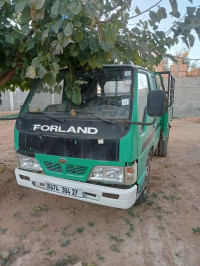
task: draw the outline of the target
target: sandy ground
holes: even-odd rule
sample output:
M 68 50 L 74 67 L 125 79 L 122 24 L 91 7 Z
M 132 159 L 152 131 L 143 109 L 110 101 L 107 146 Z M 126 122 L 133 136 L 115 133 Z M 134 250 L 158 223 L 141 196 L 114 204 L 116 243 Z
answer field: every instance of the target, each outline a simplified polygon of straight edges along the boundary
M 0 121 L 0 252 L 2 265 L 21 265 L 26 266 L 45 265 L 73 265 L 77 263 L 90 266 L 99 265 L 117 266 L 158 265 L 181 265 L 200 266 L 200 213 L 200 176 L 199 172 L 200 164 L 200 118 L 173 119 L 169 145 L 169 154 L 166 158 L 158 157 L 153 157 L 152 161 L 151 182 L 151 191 L 147 203 L 135 206 L 128 210 L 122 210 L 96 205 L 45 193 L 18 186 L 15 179 L 14 170 L 16 166 L 13 145 L 13 131 L 14 121 Z

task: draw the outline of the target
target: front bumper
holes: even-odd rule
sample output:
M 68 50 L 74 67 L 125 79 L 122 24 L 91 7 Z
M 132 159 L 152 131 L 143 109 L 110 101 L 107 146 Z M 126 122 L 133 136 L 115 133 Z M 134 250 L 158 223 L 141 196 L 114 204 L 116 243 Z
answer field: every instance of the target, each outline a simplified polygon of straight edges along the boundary
M 16 168 L 15 172 L 17 183 L 20 185 L 45 192 L 64 196 L 73 198 L 88 202 L 117 208 L 126 209 L 130 208 L 136 201 L 137 197 L 137 185 L 135 185 L 129 189 L 120 189 L 103 186 L 76 181 L 58 178 L 41 174 L 36 173 L 23 170 Z M 47 182 L 58 185 L 82 190 L 84 196 L 80 198 L 69 196 L 70 195 L 61 194 L 55 191 L 51 191 L 47 190 L 44 186 L 45 182 Z

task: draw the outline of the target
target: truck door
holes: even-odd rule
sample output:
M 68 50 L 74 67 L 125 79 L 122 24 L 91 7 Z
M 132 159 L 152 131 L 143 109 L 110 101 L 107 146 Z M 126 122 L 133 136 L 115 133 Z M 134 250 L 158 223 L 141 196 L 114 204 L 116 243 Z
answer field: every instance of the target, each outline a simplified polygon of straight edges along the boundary
M 138 178 L 139 190 L 141 189 L 143 184 L 144 184 L 146 172 L 146 166 L 149 154 L 150 144 L 154 136 L 155 132 L 155 127 L 154 125 L 150 126 L 140 125 L 138 127 Z M 147 113 L 147 99 L 148 93 L 150 89 L 150 82 L 149 75 L 151 74 L 143 70 L 139 70 L 138 73 L 138 88 L 137 99 L 138 117 L 138 121 L 147 123 L 152 122 L 153 118 L 148 116 Z

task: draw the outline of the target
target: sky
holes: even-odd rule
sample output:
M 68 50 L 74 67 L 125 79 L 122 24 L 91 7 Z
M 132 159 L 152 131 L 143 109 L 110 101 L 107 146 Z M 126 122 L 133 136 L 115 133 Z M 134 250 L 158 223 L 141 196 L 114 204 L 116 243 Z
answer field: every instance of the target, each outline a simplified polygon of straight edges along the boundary
M 199 58 L 200 59 L 200 41 L 195 31 L 192 32 L 195 38 L 195 42 L 193 47 L 191 48 L 190 49 L 188 56 L 190 59 L 195 59 Z M 179 11 L 181 13 L 181 17 L 185 16 L 187 6 L 196 6 L 194 7 L 200 6 L 200 0 L 193 0 L 193 4 L 188 0 L 177 0 Z M 132 0 L 132 5 L 134 6 L 138 6 L 141 12 L 147 9 L 157 3 L 160 0 Z M 158 25 L 160 30 L 167 31 L 172 24 L 172 22 L 176 20 L 176 18 L 172 17 L 169 14 L 168 18 L 161 21 L 160 25 Z M 171 53 L 173 56 L 178 50 L 179 52 L 182 48 L 186 48 L 188 49 L 186 45 L 181 41 L 167 52 Z M 169 2 L 169 0 L 161 0 L 163 1 L 159 4 L 167 9 L 167 13 L 171 13 L 171 6 Z M 140 16 L 132 20 L 131 23 L 137 23 L 139 19 L 146 20 L 148 19 L 148 11 Z M 157 6 L 150 10 L 156 11 L 157 10 Z M 200 65 L 200 60 L 197 61 L 196 61 L 199 67 Z M 191 63 L 195 61 L 191 60 Z

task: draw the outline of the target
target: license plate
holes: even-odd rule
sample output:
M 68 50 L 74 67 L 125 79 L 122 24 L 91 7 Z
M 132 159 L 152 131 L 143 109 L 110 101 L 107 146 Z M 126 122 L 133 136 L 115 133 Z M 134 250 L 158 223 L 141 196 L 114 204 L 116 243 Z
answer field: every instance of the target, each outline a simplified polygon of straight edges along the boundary
M 68 195 L 74 197 L 79 197 L 79 198 L 83 197 L 83 195 L 82 190 L 74 188 L 64 186 L 51 183 L 47 182 L 45 182 L 45 188 L 50 191 L 59 193 L 64 195 Z

